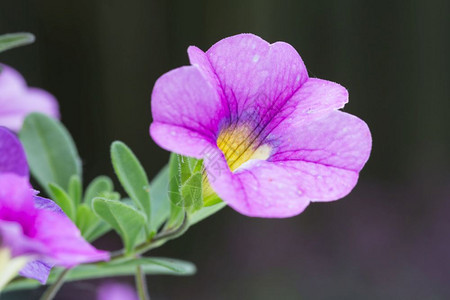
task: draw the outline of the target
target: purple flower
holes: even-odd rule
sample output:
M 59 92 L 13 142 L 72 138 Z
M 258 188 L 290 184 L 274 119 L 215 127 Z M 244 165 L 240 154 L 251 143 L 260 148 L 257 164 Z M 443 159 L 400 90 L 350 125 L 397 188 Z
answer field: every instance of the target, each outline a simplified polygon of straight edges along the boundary
M 100 286 L 97 293 L 97 300 L 138 300 L 138 296 L 134 288 L 129 285 L 111 282 L 110 283 L 106 283 Z
M 301 213 L 310 202 L 336 200 L 347 195 L 356 184 L 360 170 L 368 159 L 371 148 L 371 136 L 367 125 L 355 116 L 339 111 L 348 101 L 348 91 L 340 85 L 329 81 L 309 77 L 302 59 L 293 47 L 283 41 L 270 44 L 253 34 L 241 34 L 221 40 L 205 52 L 193 46 L 187 48 L 191 65 L 178 68 L 165 74 L 158 79 L 152 92 L 152 106 L 153 122 L 150 127 L 151 136 L 157 144 L 168 150 L 184 155 L 203 159 L 209 183 L 217 194 L 229 205 L 242 214 L 261 217 L 288 217 Z M 203 193 L 208 198 L 208 188 Z
M 39 112 L 55 118 L 59 118 L 59 111 L 58 104 L 54 96 L 43 90 L 38 88 L 28 87 L 22 76 L 15 70 L 5 65 L 0 64 L 0 126 L 4 126 L 16 132 L 19 131 L 27 114 L 34 112 Z
M 32 260 L 20 271 L 21 275 L 39 280 L 40 282 L 45 283 L 52 265 L 67 267 L 73 267 L 81 263 L 110 259 L 108 253 L 96 249 L 83 239 L 78 229 L 53 201 L 36 196 L 36 193 L 29 184 L 28 168 L 24 151 L 16 136 L 5 128 L 0 127 L 0 249 L 8 249 L 12 257 L 26 256 Z

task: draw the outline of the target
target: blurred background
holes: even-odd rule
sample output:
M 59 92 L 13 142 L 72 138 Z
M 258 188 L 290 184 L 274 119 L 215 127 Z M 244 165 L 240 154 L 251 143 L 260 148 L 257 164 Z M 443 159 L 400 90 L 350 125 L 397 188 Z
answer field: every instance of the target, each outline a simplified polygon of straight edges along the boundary
M 150 96 L 154 81 L 166 71 L 188 63 L 186 50 L 189 45 L 196 45 L 205 50 L 221 38 L 243 32 L 252 32 L 271 42 L 281 40 L 292 44 L 299 52 L 312 76 L 339 82 L 350 90 L 350 102 L 344 110 L 360 117 L 368 123 L 373 135 L 373 152 L 354 191 L 344 199 L 331 203 L 313 204 L 302 214 L 294 218 L 278 220 L 247 218 L 228 208 L 190 229 L 183 237 L 169 243 L 151 254 L 190 260 L 198 266 L 198 274 L 192 277 L 150 276 L 148 282 L 152 299 L 450 299 L 450 16 L 450 1 L 334 1 L 242 0 L 220 1 L 89 0 L 70 1 L 48 0 L 1 0 L 0 5 L 0 33 L 27 31 L 35 34 L 38 40 L 32 45 L 1 53 L 0 61 L 18 69 L 31 85 L 47 89 L 59 99 L 64 123 L 73 135 L 83 160 L 86 183 L 101 173 L 114 177 L 109 161 L 109 145 L 114 140 L 122 140 L 134 150 L 152 177 L 167 162 L 169 153 L 156 146 L 147 133 L 151 121 Z M 56 299 L 95 299 L 95 289 L 102 281 L 85 281 L 66 284 Z M 96 243 L 99 248 L 118 249 L 121 243 L 115 234 L 110 234 Z M 40 290 L 19 294 L 2 295 L 1 299 L 35 299 L 41 294 Z M 119 278 L 123 282 L 133 283 L 133 278 Z

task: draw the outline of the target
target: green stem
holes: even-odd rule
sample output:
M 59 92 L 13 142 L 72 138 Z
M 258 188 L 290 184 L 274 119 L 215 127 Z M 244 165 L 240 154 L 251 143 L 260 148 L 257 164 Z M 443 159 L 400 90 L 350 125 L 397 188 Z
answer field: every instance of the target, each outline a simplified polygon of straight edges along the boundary
M 49 286 L 41 297 L 40 300 L 50 300 L 54 298 L 56 294 L 59 290 L 63 284 L 65 280 L 65 278 L 68 274 L 70 270 L 71 269 L 64 269 L 59 276 L 53 284 Z
M 140 255 L 145 253 L 152 249 L 156 248 L 160 246 L 166 242 L 177 237 L 181 234 L 185 232 L 188 227 L 188 222 L 186 214 L 183 220 L 183 222 L 180 226 L 173 230 L 167 232 L 163 232 L 157 235 L 150 240 L 136 247 L 134 251 L 134 255 Z M 120 250 L 111 254 L 111 260 L 119 260 L 125 258 L 124 250 Z
M 146 281 L 146 277 L 141 266 L 138 266 L 136 270 L 135 280 L 136 282 L 136 286 L 138 293 L 139 299 L 142 300 L 150 300 L 150 295 L 149 297 Z

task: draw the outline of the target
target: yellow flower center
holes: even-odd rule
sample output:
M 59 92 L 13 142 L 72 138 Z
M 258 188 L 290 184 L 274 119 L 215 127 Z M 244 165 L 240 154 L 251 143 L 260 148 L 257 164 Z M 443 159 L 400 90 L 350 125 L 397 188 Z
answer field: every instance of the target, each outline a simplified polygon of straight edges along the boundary
M 253 128 L 247 125 L 237 126 L 233 126 L 233 125 L 221 131 L 217 140 L 217 146 L 223 153 L 226 159 L 228 165 L 231 171 L 234 171 L 246 162 L 252 159 L 256 159 L 265 160 L 269 158 L 272 148 L 267 144 L 259 145 L 259 140 L 253 136 Z M 203 182 L 203 197 L 205 206 L 213 205 L 219 202 L 220 200 L 209 183 L 208 179 L 205 174 Z M 215 178 L 210 179 L 215 181 Z
M 252 128 L 246 124 L 238 127 L 232 126 L 221 131 L 217 140 L 217 145 L 224 154 L 228 165 L 231 171 L 234 171 L 244 163 L 252 159 L 256 159 L 265 160 L 269 158 L 272 149 L 268 144 L 259 145 L 258 139 L 252 136 Z

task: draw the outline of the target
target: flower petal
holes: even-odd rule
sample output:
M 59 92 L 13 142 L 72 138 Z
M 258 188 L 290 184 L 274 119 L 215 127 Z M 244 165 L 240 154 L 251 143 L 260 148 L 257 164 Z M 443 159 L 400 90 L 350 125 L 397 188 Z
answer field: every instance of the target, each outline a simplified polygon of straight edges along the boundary
M 343 108 L 348 101 L 348 91 L 342 86 L 333 82 L 315 78 L 309 78 L 295 94 L 291 98 L 288 105 L 284 109 L 283 113 L 279 114 L 285 124 L 287 122 L 296 123 L 308 121 L 312 118 L 322 117 L 321 115 L 337 109 Z
M 165 74 L 158 79 L 153 90 L 152 97 L 152 106 L 153 122 L 150 128 L 150 134 L 157 144 L 166 149 L 172 151 L 185 155 L 196 157 L 201 157 L 201 152 L 208 143 L 215 143 L 216 135 L 223 110 L 220 104 L 220 100 L 217 94 L 211 85 L 207 83 L 200 70 L 194 66 L 188 66 L 176 69 Z
M 50 264 L 40 260 L 36 260 L 26 264 L 24 268 L 21 269 L 19 273 L 20 275 L 25 277 L 30 278 L 37 280 L 42 284 L 46 283 L 50 272 L 54 264 Z
M 30 237 L 25 234 L 21 225 L 19 222 L 9 221 L 5 221 L 0 219 L 0 228 L 1 246 L 9 248 L 13 257 L 24 255 L 38 255 L 44 251 L 45 251 L 45 247 L 38 241 Z
M 25 153 L 23 148 L 20 142 L 17 137 L 6 128 L 0 127 L 0 174 L 7 173 L 12 173 L 28 178 L 29 174 L 28 166 Z
M 21 91 L 26 87 L 26 83 L 24 79 L 20 73 L 14 69 L 4 64 L 0 64 L 0 90 L 2 91 L 2 95 L 14 94 Z
M 269 161 L 274 162 L 300 162 L 309 164 L 312 175 L 321 176 L 312 170 L 319 166 L 323 166 L 331 168 L 336 168 L 356 173 L 360 171 L 368 159 L 370 154 L 371 146 L 371 135 L 366 123 L 355 116 L 339 111 L 334 111 L 317 119 L 307 123 L 296 122 L 295 118 L 287 122 L 281 123 L 272 133 L 269 139 L 276 141 L 274 154 L 270 157 Z M 301 115 L 296 116 L 301 120 Z
M 256 122 L 258 126 L 265 127 L 278 113 L 281 108 L 289 101 L 291 97 L 302 85 L 309 78 L 303 61 L 295 49 L 289 44 L 282 42 L 271 44 L 252 34 L 241 34 L 221 40 L 210 48 L 206 53 L 214 73 L 217 77 L 223 92 L 223 97 L 227 100 L 230 122 L 250 120 Z M 207 69 L 207 65 L 203 64 L 203 68 Z
M 59 118 L 59 109 L 57 101 L 55 97 L 49 93 L 41 89 L 33 88 L 28 88 L 13 94 L 4 94 L 0 95 L 0 125 L 7 127 L 14 131 L 19 131 L 22 126 L 24 120 L 27 115 L 33 112 L 37 112 L 42 113 L 54 118 Z
M 34 112 L 38 112 L 49 115 L 50 117 L 59 118 L 59 111 L 58 104 L 54 96 L 44 90 L 36 88 L 28 88 L 24 79 L 17 71 L 5 65 L 0 65 L 1 70 L 0 73 L 0 126 L 5 126 L 14 131 L 19 131 L 27 114 Z
M 33 226 L 35 219 L 35 214 L 36 216 L 33 200 L 33 195 L 32 190 L 27 178 L 11 173 L 0 173 L 0 220 L 6 221 L 19 222 L 24 232 L 29 235 L 32 235 L 34 231 Z
M 279 126 L 273 134 L 273 141 L 280 141 L 268 161 L 252 160 L 244 164 L 233 173 L 229 169 L 222 154 L 215 162 L 205 161 L 209 180 L 213 188 L 224 201 L 239 212 L 248 216 L 267 217 L 288 217 L 301 213 L 306 207 L 310 201 L 329 201 L 336 200 L 347 195 L 356 184 L 359 172 L 369 157 L 371 146 L 371 137 L 367 125 L 356 117 L 339 111 L 335 111 L 312 122 L 295 127 L 289 127 Z
M 39 210 L 35 226 L 37 233 L 34 238 L 46 245 L 47 251 L 45 254 L 49 262 L 59 266 L 70 267 L 83 263 L 106 260 L 109 260 L 109 254 L 105 251 L 98 250 L 85 241 L 77 227 L 64 215 L 43 209 Z
M 205 160 L 205 166 L 208 173 L 208 180 L 215 191 L 224 202 L 240 213 L 248 216 L 257 217 L 280 218 L 293 216 L 299 214 L 306 208 L 310 201 L 304 196 L 298 194 L 297 184 L 301 179 L 290 173 L 284 168 L 275 164 L 260 160 L 252 160 L 246 163 L 233 173 L 229 169 L 224 158 L 222 157 L 213 162 Z
M 66 215 L 65 214 L 59 206 L 53 201 L 52 200 L 37 196 L 34 196 L 34 204 L 37 209 L 43 209 L 57 213 L 62 215 Z

